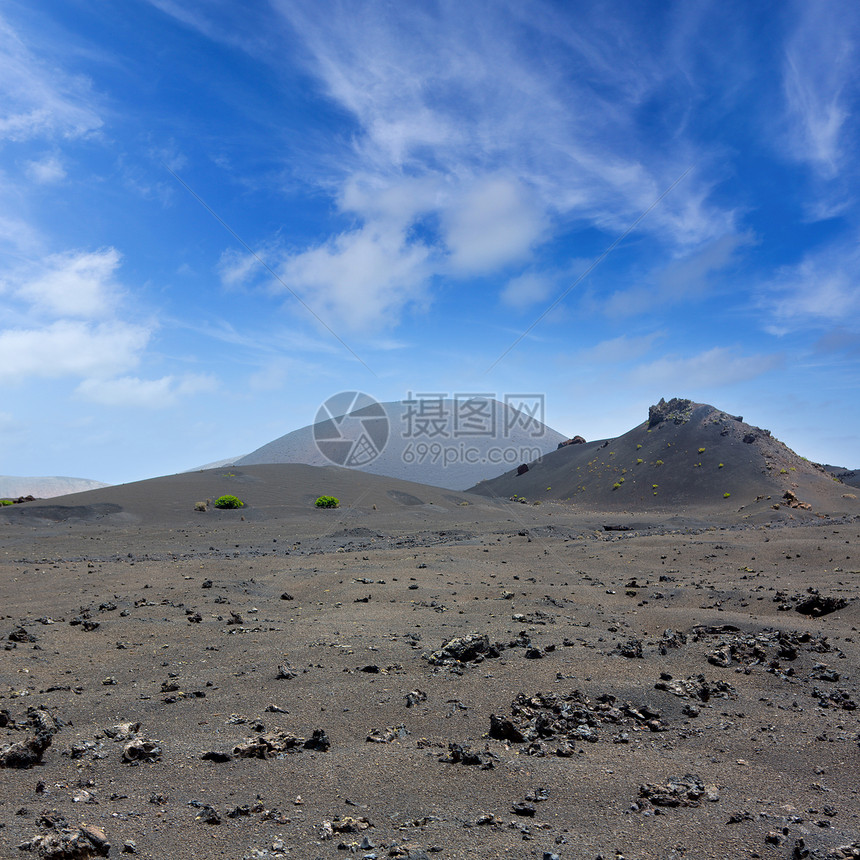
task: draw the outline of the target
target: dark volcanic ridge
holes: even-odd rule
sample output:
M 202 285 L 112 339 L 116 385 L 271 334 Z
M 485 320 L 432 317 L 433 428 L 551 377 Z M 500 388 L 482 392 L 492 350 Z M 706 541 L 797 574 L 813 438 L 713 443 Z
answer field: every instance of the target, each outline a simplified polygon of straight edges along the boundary
M 580 507 L 598 510 L 652 511 L 696 509 L 768 518 L 787 509 L 797 516 L 810 515 L 821 509 L 851 513 L 857 510 L 857 495 L 820 465 L 809 462 L 774 437 L 770 431 L 749 424 L 710 405 L 674 398 L 651 407 L 648 420 L 617 438 L 564 446 L 531 464 L 522 475 L 517 468 L 470 488 L 470 492 L 501 498 L 521 497 L 531 502 L 551 500 L 571 501 Z

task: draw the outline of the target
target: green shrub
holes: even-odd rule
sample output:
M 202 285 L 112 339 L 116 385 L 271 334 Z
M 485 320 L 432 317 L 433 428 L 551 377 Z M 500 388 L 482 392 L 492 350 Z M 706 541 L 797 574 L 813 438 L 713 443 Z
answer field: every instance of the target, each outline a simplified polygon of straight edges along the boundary
M 321 508 L 337 508 L 339 505 L 339 499 L 332 496 L 321 496 L 315 500 L 315 506 Z
M 664 461 L 661 459 L 657 459 L 655 465 L 660 466 L 662 466 Z
M 698 454 L 705 453 L 706 449 L 704 447 L 700 447 L 698 450 Z
M 10 499 L 0 499 L 0 506 L 9 506 L 14 504 L 12 500 Z
M 729 498 L 731 494 L 728 492 L 727 492 L 723 494 L 723 498 Z
M 643 459 L 641 458 L 637 458 L 636 463 L 638 465 L 643 463 Z
M 234 509 L 244 507 L 244 502 L 234 495 L 224 495 L 214 500 L 214 507 L 222 509 Z

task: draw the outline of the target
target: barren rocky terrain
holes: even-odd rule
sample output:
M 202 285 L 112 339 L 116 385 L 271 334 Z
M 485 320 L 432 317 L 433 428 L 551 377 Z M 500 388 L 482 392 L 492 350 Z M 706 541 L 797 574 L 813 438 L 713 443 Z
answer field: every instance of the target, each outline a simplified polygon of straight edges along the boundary
M 0 852 L 9 857 L 267 858 L 406 857 L 474 858 L 832 858 L 860 856 L 858 665 L 860 654 L 860 511 L 842 491 L 833 495 L 835 509 L 790 507 L 775 500 L 733 499 L 732 508 L 601 512 L 562 501 L 528 502 L 451 492 L 338 469 L 282 465 L 192 473 L 6 508 L 0 522 Z M 195 501 L 234 492 L 247 503 L 241 510 L 194 512 Z M 312 499 L 325 492 L 341 498 L 338 510 L 315 510 Z M 749 516 L 749 505 L 770 511 L 766 522 Z

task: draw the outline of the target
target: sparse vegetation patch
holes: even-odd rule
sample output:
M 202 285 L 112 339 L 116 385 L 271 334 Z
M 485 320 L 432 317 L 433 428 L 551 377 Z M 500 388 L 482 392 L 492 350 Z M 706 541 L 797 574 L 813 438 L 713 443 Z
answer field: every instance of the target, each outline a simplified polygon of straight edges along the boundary
M 336 497 L 330 496 L 319 496 L 315 502 L 315 506 L 319 508 L 337 508 L 340 503 Z
M 223 495 L 215 500 L 214 505 L 216 508 L 223 509 L 234 509 L 244 507 L 244 502 L 234 495 Z

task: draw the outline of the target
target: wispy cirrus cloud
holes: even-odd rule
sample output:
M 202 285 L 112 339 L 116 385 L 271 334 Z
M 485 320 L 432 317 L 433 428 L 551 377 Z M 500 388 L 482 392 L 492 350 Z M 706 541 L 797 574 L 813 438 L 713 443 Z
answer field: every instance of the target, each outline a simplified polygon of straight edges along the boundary
M 860 243 L 856 234 L 844 240 L 832 243 L 806 255 L 797 264 L 781 268 L 773 279 L 763 285 L 759 291 L 758 305 L 763 312 L 764 328 L 772 334 L 783 335 L 797 331 L 840 329 L 860 330 Z
M 858 54 L 857 41 L 860 36 L 856 18 L 846 14 L 841 6 L 823 0 L 813 0 L 794 5 L 798 17 L 795 30 L 786 46 L 783 73 L 783 88 L 790 134 L 789 145 L 792 156 L 808 163 L 825 178 L 833 178 L 845 163 L 848 126 L 857 127 L 851 115 L 856 109 L 858 91 L 856 71 Z
M 28 177 L 38 184 L 44 185 L 59 182 L 66 178 L 67 172 L 61 160 L 55 155 L 48 155 L 40 159 L 33 160 L 26 162 L 25 171 Z
M 156 379 L 146 379 L 130 376 L 123 376 L 105 380 L 90 378 L 83 380 L 76 388 L 76 394 L 86 400 L 103 405 L 155 409 L 162 409 L 174 405 L 187 396 L 211 392 L 217 389 L 218 385 L 216 378 L 208 374 L 187 374 L 180 376 L 169 375 Z
M 711 389 L 729 386 L 755 378 L 779 367 L 785 362 L 781 354 L 745 354 L 736 348 L 724 347 L 715 347 L 691 356 L 668 355 L 651 362 L 640 365 L 633 370 L 628 380 L 635 385 L 648 385 L 655 388 L 670 391 Z
M 354 120 L 354 134 L 332 138 L 316 160 L 325 165 L 323 186 L 341 212 L 354 218 L 354 226 L 306 249 L 284 249 L 283 270 L 311 304 L 354 328 L 397 322 L 405 308 L 428 297 L 434 277 L 484 276 L 532 264 L 544 243 L 575 222 L 612 234 L 622 233 L 692 164 L 698 165 L 639 227 L 672 249 L 694 247 L 735 231 L 735 211 L 713 203 L 706 166 L 709 158 L 680 128 L 655 143 L 641 126 L 649 104 L 667 84 L 667 66 L 659 56 L 666 33 L 646 34 L 622 16 L 596 16 L 584 9 L 563 11 L 543 0 L 508 6 L 443 2 L 422 5 L 295 2 L 274 1 L 267 31 L 281 35 L 266 47 L 257 39 L 244 40 L 228 25 L 225 8 L 151 0 L 158 8 L 213 39 L 256 52 L 276 68 L 283 63 L 283 40 L 291 40 L 290 62 L 300 62 L 334 105 Z M 353 290 L 365 289 L 364 302 L 349 297 L 345 274 L 356 265 L 359 278 Z M 235 268 L 224 276 L 242 278 L 247 274 Z M 667 15 L 666 27 L 679 26 Z
M 40 137 L 74 138 L 96 132 L 103 125 L 87 80 L 64 73 L 39 59 L 20 37 L 18 33 L 4 18 L 0 17 L 0 115 L 0 140 L 22 141 Z

